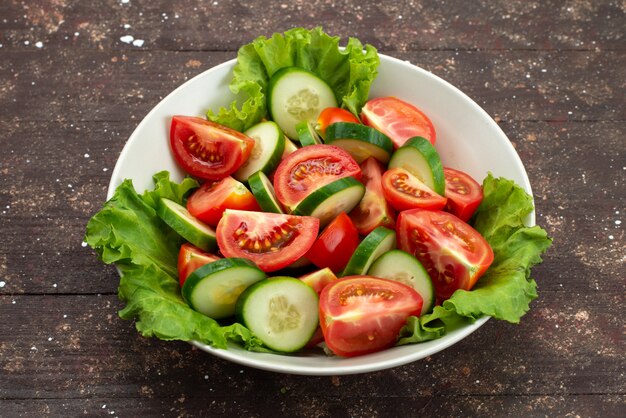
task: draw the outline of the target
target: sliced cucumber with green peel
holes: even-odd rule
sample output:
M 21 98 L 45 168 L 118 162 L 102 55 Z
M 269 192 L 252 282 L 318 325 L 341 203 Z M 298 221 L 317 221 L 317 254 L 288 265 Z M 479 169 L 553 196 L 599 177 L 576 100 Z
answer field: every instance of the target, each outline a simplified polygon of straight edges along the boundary
M 266 173 L 272 172 L 280 162 L 285 146 L 285 139 L 283 134 L 276 122 L 266 121 L 257 124 L 243 133 L 255 141 L 254 147 L 249 157 L 237 171 L 233 175 L 233 177 L 243 182 L 247 181 L 249 176 L 260 170 Z
M 436 149 L 427 139 L 420 137 L 413 137 L 394 152 L 389 162 L 389 169 L 397 167 L 403 168 L 415 175 L 430 188 L 441 196 L 445 196 L 445 180 L 442 162 Z
M 365 193 L 365 186 L 353 177 L 345 177 L 334 181 L 316 190 L 310 194 L 297 205 L 291 214 L 305 216 L 312 216 L 320 219 L 320 229 L 332 220 L 342 212 L 350 212 L 353 208 L 357 206 Z
M 249 177 L 248 178 L 248 183 L 253 194 L 256 199 L 259 206 L 264 212 L 278 213 L 282 214 L 285 213 L 282 208 L 281 205 L 276 198 L 273 185 L 263 171 L 258 171 Z
M 322 144 L 323 142 L 319 134 L 315 131 L 314 124 L 308 121 L 303 121 L 296 124 L 296 129 L 300 143 L 303 146 Z
M 181 290 L 182 295 L 186 302 L 195 310 L 214 319 L 226 318 L 234 315 L 236 302 L 243 291 L 253 284 L 266 278 L 266 274 L 251 261 L 243 258 L 225 258 L 202 266 L 192 272 L 186 280 Z
M 317 328 L 319 322 L 318 307 L 318 297 L 315 291 L 305 283 L 293 277 L 280 276 L 267 279 L 254 284 L 242 293 L 236 305 L 236 312 L 238 320 L 242 323 L 270 349 L 282 352 L 294 352 L 304 347 L 310 340 Z
M 377 227 L 364 238 L 354 252 L 343 271 L 341 276 L 361 275 L 365 275 L 368 271 L 371 265 L 383 254 L 396 248 L 396 234 L 393 230 L 383 227 Z
M 333 91 L 326 82 L 313 73 L 298 67 L 285 67 L 275 72 L 269 80 L 267 92 L 267 106 L 272 119 L 276 122 L 287 136 L 293 139 L 299 138 L 295 127 L 299 122 L 306 121 L 315 122 L 321 111 L 327 107 L 337 107 L 337 101 Z
M 430 312 L 433 308 L 435 304 L 435 294 L 432 281 L 427 271 L 419 261 L 409 253 L 396 249 L 387 252 L 380 256 L 371 266 L 367 272 L 367 275 L 394 280 L 407 285 L 413 288 L 419 293 L 423 300 L 421 315 Z
M 369 157 L 372 156 L 382 163 L 387 164 L 393 152 L 393 143 L 389 137 L 377 130 L 368 126 L 355 123 L 341 122 L 331 124 L 327 127 L 326 132 L 325 143 L 341 147 L 350 153 L 355 160 L 360 164 Z
M 171 200 L 162 197 L 158 202 L 156 211 L 158 215 L 162 220 L 187 241 L 204 250 L 210 252 L 216 249 L 216 233 L 212 228 L 191 215 L 185 207 Z

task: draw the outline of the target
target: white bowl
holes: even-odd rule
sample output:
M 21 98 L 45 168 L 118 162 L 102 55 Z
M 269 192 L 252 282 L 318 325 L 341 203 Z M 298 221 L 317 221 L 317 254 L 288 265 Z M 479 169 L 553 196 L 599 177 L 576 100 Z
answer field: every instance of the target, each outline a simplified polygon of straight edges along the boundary
M 444 165 L 464 170 L 480 182 L 489 172 L 513 180 L 532 195 L 530 184 L 522 162 L 507 137 L 489 115 L 465 94 L 439 77 L 406 62 L 380 54 L 379 74 L 371 90 L 370 97 L 394 96 L 414 104 L 428 115 L 436 127 L 437 135 L 436 145 Z M 113 172 L 108 191 L 108 198 L 112 197 L 115 189 L 124 179 L 131 178 L 138 192 L 153 188 L 152 174 L 162 170 L 169 170 L 173 180 L 180 181 L 184 175 L 173 159 L 169 147 L 169 125 L 173 114 L 204 116 L 208 108 L 216 109 L 227 105 L 234 99 L 228 87 L 236 60 L 231 60 L 202 73 L 180 86 L 154 107 L 136 128 L 122 151 Z M 418 344 L 396 347 L 376 353 L 353 358 L 328 357 L 320 354 L 284 355 L 250 352 L 232 344 L 227 350 L 219 349 L 194 341 L 195 346 L 216 356 L 247 366 L 279 372 L 308 375 L 337 375 L 369 372 L 399 366 L 434 354 L 458 342 L 476 330 L 488 320 L 486 316 L 472 324 L 450 332 L 440 339 Z M 534 211 L 527 220 L 527 225 L 535 225 Z

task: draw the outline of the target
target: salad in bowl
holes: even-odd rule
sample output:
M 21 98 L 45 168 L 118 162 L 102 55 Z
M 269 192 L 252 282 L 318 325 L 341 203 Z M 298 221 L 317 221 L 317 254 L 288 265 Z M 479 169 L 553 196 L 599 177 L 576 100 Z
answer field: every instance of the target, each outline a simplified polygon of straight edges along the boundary
M 323 375 L 358 373 L 398 366 L 430 355 L 463 339 L 491 317 L 517 324 L 538 292 L 529 271 L 552 242 L 541 228 L 535 225 L 532 193 L 524 167 L 506 136 L 483 110 L 455 87 L 416 66 L 381 54 L 352 37 L 344 47 L 321 29 L 294 29 L 268 38 L 260 37 L 240 49 L 237 58 L 198 75 L 167 96 L 141 122 L 122 151 L 111 180 L 107 203 L 89 222 L 85 239 L 105 263 L 114 263 L 120 273 L 119 296 L 125 304 L 119 316 L 134 320 L 140 334 L 168 340 L 185 340 L 215 355 L 244 365 L 287 373 Z

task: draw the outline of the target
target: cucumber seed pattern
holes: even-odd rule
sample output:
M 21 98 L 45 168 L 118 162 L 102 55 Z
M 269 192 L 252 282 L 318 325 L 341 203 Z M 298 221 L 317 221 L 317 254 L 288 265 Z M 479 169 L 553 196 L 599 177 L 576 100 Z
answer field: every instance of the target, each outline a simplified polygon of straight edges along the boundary
M 319 113 L 319 96 L 315 92 L 305 88 L 299 91 L 288 99 L 286 103 L 286 111 L 297 120 L 313 120 Z
M 290 304 L 286 296 L 282 295 L 272 297 L 269 301 L 268 322 L 271 332 L 276 333 L 281 333 L 292 330 L 297 329 L 301 322 L 302 316 L 297 307 L 292 304 Z

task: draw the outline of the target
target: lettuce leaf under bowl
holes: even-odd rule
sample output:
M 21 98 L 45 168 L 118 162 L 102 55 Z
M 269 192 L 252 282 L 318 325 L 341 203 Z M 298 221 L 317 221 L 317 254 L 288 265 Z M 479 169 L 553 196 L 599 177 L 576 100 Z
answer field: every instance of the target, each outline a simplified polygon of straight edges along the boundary
M 278 70 L 284 67 L 295 66 L 311 71 L 328 83 L 334 92 L 338 103 L 357 115 L 367 100 L 370 88 L 377 74 L 377 70 L 380 61 L 376 49 L 370 45 L 363 46 L 358 39 L 351 37 L 343 50 L 339 48 L 340 37 L 331 37 L 318 27 L 311 30 L 296 28 L 287 31 L 283 34 L 276 33 L 269 39 L 263 36 L 241 47 L 238 52 L 237 63 L 234 68 L 230 89 L 238 99 L 226 108 L 220 108 L 218 112 L 208 111 L 207 116 L 210 120 L 230 127 L 239 131 L 244 131 L 267 116 L 265 90 L 272 75 Z
M 88 223 L 85 240 L 106 264 L 115 263 L 121 275 L 118 292 L 120 299 L 126 302 L 126 307 L 118 313 L 123 319 L 136 319 L 136 327 L 145 337 L 154 336 L 164 340 L 195 340 L 221 348 L 226 348 L 228 340 L 241 344 L 251 351 L 267 351 L 248 329 L 239 324 L 221 326 L 214 320 L 191 309 L 181 297 L 177 275 L 177 258 L 181 238 L 160 219 L 155 210 L 156 204 L 162 196 L 181 204 L 185 196 L 199 184 L 188 177 L 179 184 L 170 181 L 168 172 L 161 172 L 154 175 L 155 189 L 140 195 L 136 192 L 130 180 L 125 180 L 116 190 L 114 195 Z
M 407 344 L 430 340 L 441 337 L 446 331 L 475 320 L 485 315 L 515 323 L 528 311 L 530 302 L 537 297 L 536 282 L 530 278 L 530 268 L 541 261 L 541 254 L 548 249 L 552 241 L 540 226 L 524 227 L 523 219 L 533 210 L 532 198 L 520 187 L 510 180 L 502 178 L 494 178 L 490 173 L 483 183 L 484 199 L 471 222 L 489 243 L 494 252 L 494 261 L 483 277 L 481 277 L 471 291 L 458 290 L 431 313 L 418 318 L 413 317 L 402 331 L 398 345 Z

